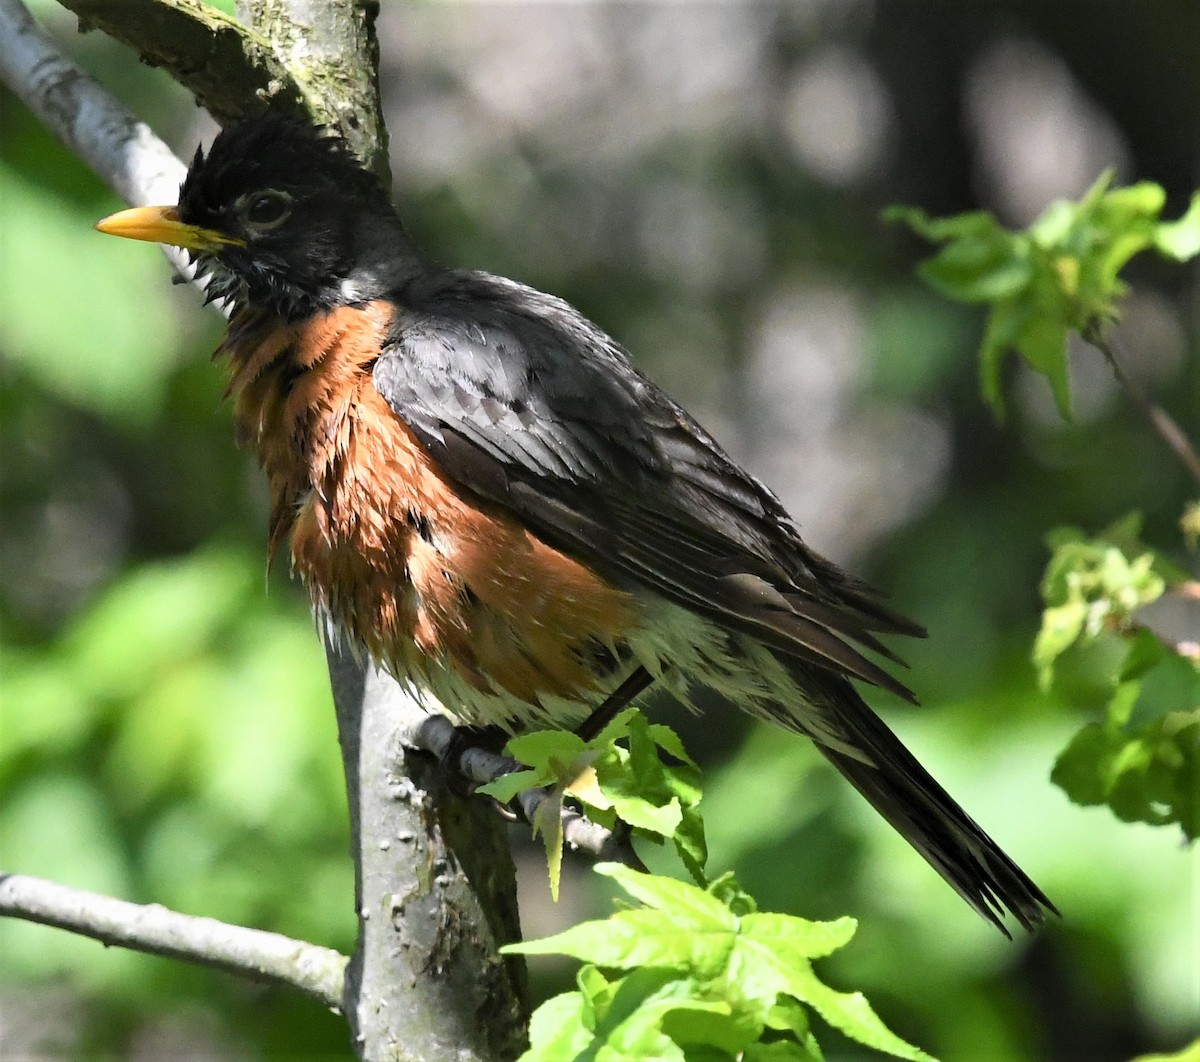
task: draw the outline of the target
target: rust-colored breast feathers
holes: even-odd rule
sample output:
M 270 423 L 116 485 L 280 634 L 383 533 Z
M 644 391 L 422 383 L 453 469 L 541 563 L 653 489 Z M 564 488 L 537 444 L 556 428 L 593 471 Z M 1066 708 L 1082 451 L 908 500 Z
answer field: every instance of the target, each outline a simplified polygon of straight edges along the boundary
M 419 679 L 433 667 L 450 667 L 473 688 L 536 704 L 540 694 L 576 698 L 598 688 L 591 664 L 596 654 L 619 644 L 636 619 L 633 598 L 609 586 L 588 568 L 546 545 L 506 512 L 475 499 L 453 485 L 376 389 L 370 370 L 396 310 L 388 303 L 377 302 L 358 307 L 342 307 L 290 327 L 248 314 L 235 319 L 220 353 L 229 356 L 238 440 L 256 447 L 271 489 L 271 551 L 290 536 L 292 561 L 320 607 L 365 645 L 376 661 Z

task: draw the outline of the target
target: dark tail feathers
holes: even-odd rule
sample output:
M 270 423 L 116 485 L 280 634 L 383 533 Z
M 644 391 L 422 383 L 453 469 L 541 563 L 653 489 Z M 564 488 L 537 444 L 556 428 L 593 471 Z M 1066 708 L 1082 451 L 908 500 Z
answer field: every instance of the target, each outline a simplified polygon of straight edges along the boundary
M 862 753 L 868 763 L 816 741 L 823 754 L 976 911 L 1011 937 L 1002 919 L 1009 912 L 1027 930 L 1032 931 L 1043 923 L 1046 911 L 1059 913 L 1047 897 L 946 792 L 866 704 L 846 679 L 827 673 L 815 684 L 812 669 L 805 669 L 796 679 L 829 712 L 825 722 L 843 737 L 846 745 Z

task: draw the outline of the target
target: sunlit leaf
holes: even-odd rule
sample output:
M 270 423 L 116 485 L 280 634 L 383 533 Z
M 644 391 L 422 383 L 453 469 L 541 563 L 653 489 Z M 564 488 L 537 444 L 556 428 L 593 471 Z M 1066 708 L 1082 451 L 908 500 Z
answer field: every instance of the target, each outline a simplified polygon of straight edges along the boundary
M 562 1062 L 577 1057 L 593 1039 L 581 1021 L 581 995 L 575 991 L 553 997 L 537 1008 L 530 1019 L 529 1036 L 531 1048 L 520 1056 L 520 1062 Z
M 1184 215 L 1176 221 L 1164 223 L 1157 226 L 1154 239 L 1156 248 L 1163 254 L 1182 262 L 1195 257 L 1200 251 L 1200 193 L 1194 194 Z
M 993 216 L 982 211 L 933 220 L 919 210 L 897 206 L 885 212 L 886 219 L 902 222 L 931 242 L 944 245 L 917 268 L 922 278 L 951 298 L 964 302 L 989 304 L 990 312 L 980 351 L 982 394 L 998 415 L 1003 411 L 999 385 L 1001 364 L 1009 350 L 1016 350 L 1036 372 L 1046 375 L 1063 418 L 1070 417 L 1071 397 L 1066 355 L 1067 331 L 1090 336 L 1116 318 L 1118 301 L 1127 293 L 1119 274 L 1133 256 L 1151 247 L 1179 260 L 1200 250 L 1200 209 L 1195 200 L 1183 218 L 1170 224 L 1158 221 L 1166 198 L 1161 186 L 1148 182 L 1113 189 L 1111 172 L 1104 173 L 1078 202 L 1060 201 L 1050 204 L 1025 232 L 1006 231 Z
M 636 1042 L 643 1051 L 660 1050 L 654 1035 L 660 1026 L 673 1031 L 672 1042 L 700 1040 L 735 1054 L 736 1045 L 751 1042 L 772 1017 L 776 1027 L 796 1028 L 800 1044 L 808 1045 L 807 1027 L 794 1013 L 781 1023 L 780 996 L 811 1006 L 835 1027 L 863 1043 L 906 1059 L 929 1058 L 885 1029 L 860 993 L 839 993 L 820 983 L 810 964 L 847 944 L 856 929 L 850 918 L 822 924 L 780 914 L 758 913 L 728 875 L 706 890 L 670 879 L 644 874 L 616 864 L 602 864 L 597 871 L 613 878 L 646 907 L 618 910 L 606 920 L 583 923 L 551 938 L 512 945 L 505 950 L 531 954 L 563 953 L 603 967 L 634 971 L 618 983 L 610 1011 L 596 1015 L 599 1029 L 623 1003 L 627 1009 L 638 985 L 650 985 L 639 1000 L 637 1020 L 621 1012 L 621 1030 L 636 1030 L 636 1037 L 619 1040 L 623 1050 Z M 603 999 L 608 999 L 609 984 L 602 983 Z

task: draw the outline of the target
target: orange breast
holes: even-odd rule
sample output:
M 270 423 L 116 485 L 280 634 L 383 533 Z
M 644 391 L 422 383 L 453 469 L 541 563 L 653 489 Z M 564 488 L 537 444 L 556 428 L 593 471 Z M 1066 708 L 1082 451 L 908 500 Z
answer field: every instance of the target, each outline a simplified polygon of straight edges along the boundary
M 334 310 L 292 327 L 248 313 L 235 319 L 220 353 L 229 356 L 238 437 L 256 447 L 271 486 L 271 551 L 290 536 L 292 562 L 319 605 L 392 671 L 420 678 L 432 667 L 451 667 L 474 688 L 536 704 L 540 694 L 577 699 L 600 686 L 589 663 L 620 642 L 638 618 L 634 598 L 611 587 L 588 568 L 546 545 L 505 511 L 474 498 L 452 484 L 375 388 L 370 369 L 391 321 L 392 307 L 383 302 Z

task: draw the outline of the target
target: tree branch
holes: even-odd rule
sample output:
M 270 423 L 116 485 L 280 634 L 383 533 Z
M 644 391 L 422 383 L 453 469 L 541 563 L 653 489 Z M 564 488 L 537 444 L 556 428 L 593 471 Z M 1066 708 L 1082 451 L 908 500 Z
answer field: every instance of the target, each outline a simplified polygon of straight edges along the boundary
M 39 28 L 20 0 L 0 0 L 0 78 L 63 143 L 82 159 L 123 199 L 133 206 L 174 202 L 187 168 L 158 137 L 67 55 Z M 168 259 L 180 274 L 190 279 L 194 275 L 186 254 L 181 249 L 162 247 Z
M 141 905 L 77 889 L 30 876 L 0 873 L 0 914 L 16 917 L 85 935 L 104 943 L 216 968 L 247 977 L 291 986 L 335 1012 L 340 1012 L 347 957 L 334 950 L 291 939 L 283 935 L 239 927 L 208 918 L 179 914 L 155 904 Z
M 331 646 L 327 655 L 347 779 L 359 920 L 359 940 L 347 974 L 345 1011 L 363 1058 L 394 1057 L 432 1062 L 451 1057 L 464 1062 L 511 1058 L 520 1053 L 526 1024 L 527 990 L 524 964 L 498 954 L 499 946 L 520 938 L 515 899 L 515 872 L 501 823 L 487 802 L 455 796 L 428 757 L 405 756 L 397 735 L 430 717 L 392 677 Z
M 359 939 L 335 1004 L 350 1022 L 356 1053 L 367 1058 L 490 1060 L 514 1057 L 522 1048 L 528 1008 L 523 958 L 497 955 L 500 945 L 519 939 L 514 870 L 503 824 L 484 801 L 459 799 L 447 790 L 428 761 L 398 753 L 397 729 L 405 718 L 425 717 L 423 709 L 389 677 L 331 649 L 329 662 L 351 813 Z M 132 203 L 173 202 L 184 170 L 156 138 L 42 35 L 18 0 L 0 0 L 1 69 L 28 105 L 122 195 Z M 377 44 L 371 31 L 374 8 L 368 0 L 278 0 L 271 4 L 247 5 L 246 17 L 281 62 L 309 63 L 333 73 L 321 84 L 325 110 L 309 109 L 309 116 L 334 120 L 362 157 L 386 171 L 387 156 L 378 104 Z M 141 917 L 139 907 L 95 897 L 115 920 Z M 165 181 L 150 182 L 140 175 L 147 151 L 168 175 Z M 98 5 L 96 18 L 146 6 L 144 0 Z M 172 18 L 195 8 L 178 0 L 167 0 Z M 70 930 L 82 925 L 78 919 L 47 920 Z M 154 58 L 185 79 L 161 53 Z M 224 926 L 236 935 L 256 933 Z M 232 114 L 213 103 L 218 115 Z
M 198 0 L 87 0 L 59 0 L 62 5 L 78 15 L 80 33 L 97 29 L 135 50 L 144 64 L 168 68 L 175 79 L 195 94 L 198 102 L 221 120 L 245 117 L 257 97 L 285 95 L 300 101 L 304 95 L 293 74 L 278 59 L 270 42 L 247 29 L 235 18 Z
M 377 11 L 377 3 L 331 3 L 327 0 L 257 3 L 247 10 L 239 9 L 243 22 L 196 0 L 59 0 L 79 18 L 80 31 L 98 29 L 135 50 L 145 64 L 164 67 L 223 125 L 260 111 L 267 101 L 286 102 L 321 124 L 336 125 L 386 185 L 390 179 L 386 159 L 386 139 L 375 78 L 346 78 L 355 58 L 320 46 L 331 39 L 329 29 L 332 24 L 336 39 L 351 41 L 360 22 L 369 29 Z M 377 51 L 369 63 L 371 71 L 377 70 Z
M 1087 329 L 1083 338 L 1100 352 L 1108 363 L 1118 382 L 1133 405 L 1153 429 L 1167 445 L 1196 481 L 1200 484 L 1200 457 L 1179 424 L 1159 405 L 1151 400 L 1139 383 L 1128 374 L 1109 341 L 1096 329 Z

